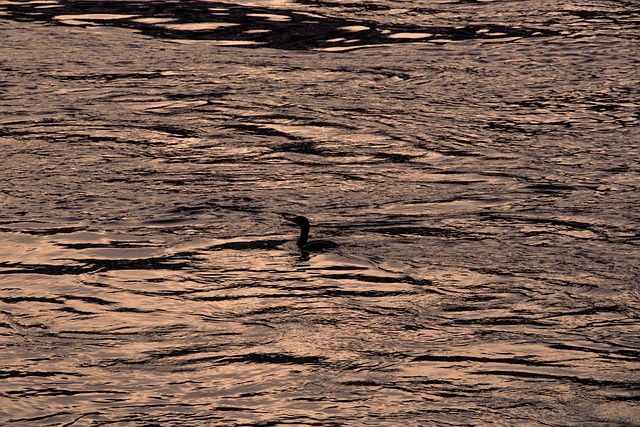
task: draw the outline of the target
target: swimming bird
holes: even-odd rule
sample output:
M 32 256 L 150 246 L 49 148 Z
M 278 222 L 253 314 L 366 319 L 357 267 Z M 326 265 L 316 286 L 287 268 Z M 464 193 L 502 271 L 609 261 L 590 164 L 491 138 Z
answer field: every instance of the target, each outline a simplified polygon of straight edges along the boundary
M 311 252 L 328 250 L 339 246 L 337 243 L 326 240 L 318 240 L 308 241 L 310 226 L 308 218 L 301 216 L 296 216 L 294 217 L 285 217 L 285 219 L 296 224 L 300 227 L 300 235 L 297 241 L 297 246 L 303 251 Z

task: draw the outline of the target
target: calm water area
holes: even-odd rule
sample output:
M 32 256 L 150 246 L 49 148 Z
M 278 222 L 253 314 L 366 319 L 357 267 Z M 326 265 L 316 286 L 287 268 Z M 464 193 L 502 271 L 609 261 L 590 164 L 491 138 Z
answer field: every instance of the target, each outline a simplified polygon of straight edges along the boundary
M 314 0 L 116 1 L 0 1 L 0 426 L 640 426 L 640 6 L 637 1 Z M 299 230 L 284 219 L 287 214 L 309 217 L 312 238 L 330 239 L 340 246 L 323 252 L 302 252 L 295 243 Z

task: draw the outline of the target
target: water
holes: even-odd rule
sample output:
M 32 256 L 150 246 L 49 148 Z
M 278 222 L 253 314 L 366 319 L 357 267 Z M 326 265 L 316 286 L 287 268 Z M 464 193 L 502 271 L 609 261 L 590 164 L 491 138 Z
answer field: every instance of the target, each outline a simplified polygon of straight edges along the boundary
M 0 153 L 0 239 L 0 424 L 10 426 L 150 425 L 477 426 L 625 426 L 640 425 L 639 239 L 640 133 L 639 16 L 635 2 L 590 1 L 492 2 L 331 2 L 245 1 L 236 3 L 52 2 L 0 2 Z M 329 252 L 304 254 L 295 247 L 296 230 L 284 222 L 281 213 L 305 214 L 312 220 L 312 236 L 332 239 L 342 246 Z

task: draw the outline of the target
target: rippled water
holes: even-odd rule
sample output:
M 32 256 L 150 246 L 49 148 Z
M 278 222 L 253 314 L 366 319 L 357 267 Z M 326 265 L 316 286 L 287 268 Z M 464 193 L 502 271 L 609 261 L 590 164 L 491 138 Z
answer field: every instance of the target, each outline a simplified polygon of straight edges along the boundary
M 640 16 L 635 2 L 603 1 L 379 1 L 375 2 L 243 0 L 234 4 L 213 2 L 0 2 L 0 203 L 0 424 L 9 426 L 190 425 L 437 426 L 524 425 L 640 426 L 640 298 L 639 279 L 640 195 Z M 301 253 L 294 244 L 298 232 L 283 221 L 282 213 L 309 215 L 313 235 L 340 242 L 340 248 L 322 253 Z

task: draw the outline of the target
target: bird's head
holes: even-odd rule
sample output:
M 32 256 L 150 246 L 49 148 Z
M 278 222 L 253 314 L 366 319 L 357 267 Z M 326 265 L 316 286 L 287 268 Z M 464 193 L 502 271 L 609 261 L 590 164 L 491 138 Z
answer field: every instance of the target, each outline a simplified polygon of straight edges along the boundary
M 297 216 L 285 214 L 283 217 L 286 220 L 292 223 L 296 224 L 302 228 L 309 228 L 310 226 L 309 220 L 306 217 L 302 216 Z

